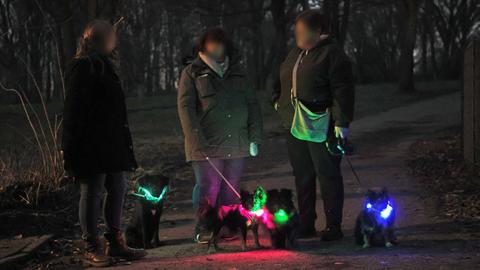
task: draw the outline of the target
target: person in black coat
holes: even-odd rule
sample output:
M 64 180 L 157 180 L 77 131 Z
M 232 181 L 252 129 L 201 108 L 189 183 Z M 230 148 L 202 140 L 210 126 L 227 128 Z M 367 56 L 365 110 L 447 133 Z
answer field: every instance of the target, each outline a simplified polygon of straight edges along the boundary
M 295 178 L 301 223 L 300 236 L 304 238 L 316 236 L 315 221 L 317 215 L 315 210 L 316 200 L 316 178 L 319 182 L 324 206 L 326 228 L 322 232 L 321 236 L 324 241 L 341 239 L 343 235 L 341 228 L 344 193 L 343 181 L 340 169 L 341 156 L 327 148 L 340 138 L 345 140 L 348 136 L 349 124 L 353 120 L 354 104 L 354 80 L 350 61 L 340 45 L 329 35 L 325 16 L 317 11 L 313 10 L 307 10 L 298 15 L 295 24 L 295 37 L 297 46 L 290 51 L 280 68 L 279 80 L 274 91 L 272 99 L 275 107 L 281 117 L 284 127 L 289 130 L 287 137 L 287 146 L 290 160 Z M 294 136 L 290 130 L 295 115 L 294 100 L 303 104 L 312 113 L 330 117 L 325 130 L 315 130 L 313 134 L 322 134 L 325 140 L 321 142 L 305 136 Z
M 129 259 L 136 259 L 146 255 L 145 251 L 133 249 L 126 246 L 121 231 L 122 212 L 127 183 L 124 171 L 134 171 L 137 167 L 133 151 L 132 139 L 129 128 L 124 94 L 114 66 L 110 59 L 112 52 L 116 46 L 116 36 L 114 27 L 108 22 L 100 20 L 94 20 L 87 26 L 80 40 L 76 56 L 69 65 L 66 72 L 66 98 L 64 106 L 62 144 L 65 172 L 80 181 L 79 219 L 83 233 L 82 237 L 86 244 L 84 259 L 88 264 L 96 266 L 109 266 L 111 256 L 117 256 Z M 104 208 L 104 214 L 107 230 L 104 235 L 108 243 L 106 254 L 101 254 L 97 229 L 97 223 L 100 212 L 100 204 L 105 188 L 107 192 Z

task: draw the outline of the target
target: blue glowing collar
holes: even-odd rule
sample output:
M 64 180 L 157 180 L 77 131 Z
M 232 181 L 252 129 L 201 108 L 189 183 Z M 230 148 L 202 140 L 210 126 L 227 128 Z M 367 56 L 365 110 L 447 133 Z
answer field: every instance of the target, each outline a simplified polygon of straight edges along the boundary
M 379 216 L 385 220 L 386 220 L 390 217 L 393 211 L 393 207 L 391 202 L 389 201 L 388 200 L 387 205 L 384 209 L 377 209 L 373 207 L 371 203 L 367 203 L 364 207 L 368 210 L 366 211 L 372 211 L 377 212 L 381 215 Z

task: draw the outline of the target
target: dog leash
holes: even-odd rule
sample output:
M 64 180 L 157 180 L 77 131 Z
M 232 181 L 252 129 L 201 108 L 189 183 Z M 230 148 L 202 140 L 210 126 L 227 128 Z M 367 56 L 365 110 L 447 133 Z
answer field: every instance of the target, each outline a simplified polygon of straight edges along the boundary
M 335 145 L 335 147 L 339 152 L 340 150 L 340 155 L 342 155 L 346 161 L 356 180 L 358 184 L 361 188 L 365 188 L 353 165 L 350 160 L 349 155 L 351 155 L 353 151 L 351 146 L 347 143 L 346 139 L 339 139 Z M 327 141 L 327 150 L 333 155 L 337 155 L 334 150 L 331 149 Z M 347 145 L 348 149 L 349 150 L 345 149 L 345 145 Z
M 364 187 L 359 177 L 350 160 L 348 156 L 346 155 L 344 155 L 344 157 L 347 162 L 347 163 L 349 166 L 356 180 L 360 187 L 364 188 Z
M 202 152 L 202 153 L 209 164 L 216 172 L 227 185 L 234 193 L 239 199 L 241 199 L 241 195 L 236 190 L 230 182 L 221 172 L 217 167 L 206 154 Z M 338 149 L 339 149 L 341 153 L 344 157 L 358 184 L 361 188 L 364 188 L 363 184 L 358 175 L 355 169 L 348 156 L 348 154 L 343 147 L 339 144 L 338 143 L 337 148 Z M 224 146 L 218 146 L 221 147 L 226 147 Z
M 221 178 L 234 193 L 239 199 L 241 199 L 241 195 L 238 192 L 228 180 L 221 172 L 217 167 L 211 160 L 209 157 L 202 152 L 202 153 L 205 157 L 205 158 L 210 165 L 217 173 Z

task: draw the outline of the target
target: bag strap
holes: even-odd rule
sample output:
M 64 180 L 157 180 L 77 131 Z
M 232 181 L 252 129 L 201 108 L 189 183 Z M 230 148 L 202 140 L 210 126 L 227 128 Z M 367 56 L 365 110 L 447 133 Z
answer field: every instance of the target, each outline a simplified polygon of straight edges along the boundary
M 295 64 L 293 68 L 292 75 L 292 82 L 291 97 L 292 103 L 297 97 L 297 73 L 299 65 L 300 64 L 305 52 L 306 51 L 302 50 L 297 59 Z

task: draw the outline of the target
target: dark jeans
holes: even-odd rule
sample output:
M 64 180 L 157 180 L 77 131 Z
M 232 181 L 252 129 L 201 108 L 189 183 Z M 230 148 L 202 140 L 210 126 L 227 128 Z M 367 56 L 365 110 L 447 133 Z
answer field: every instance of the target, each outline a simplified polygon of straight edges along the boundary
M 98 234 L 98 221 L 101 211 L 101 203 L 105 190 L 107 191 L 103 206 L 103 213 L 108 233 L 114 233 L 121 230 L 121 223 L 124 200 L 127 184 L 126 178 L 123 172 L 117 173 L 99 174 L 89 177 L 80 179 L 80 189 L 79 216 L 82 233 L 82 239 L 93 244 Z
M 192 198 L 194 209 L 197 210 L 208 204 L 212 206 L 237 204 L 241 202 L 235 194 L 221 178 L 208 161 L 192 161 L 192 166 L 196 180 L 196 184 L 193 190 Z M 244 158 L 240 158 L 236 159 L 211 159 L 213 163 L 233 186 L 239 193 L 240 181 L 243 172 L 244 162 Z
M 343 180 L 340 168 L 341 156 L 332 156 L 327 149 L 325 143 L 318 143 L 303 141 L 295 138 L 288 131 L 287 140 L 287 145 L 291 164 L 293 168 L 295 179 L 301 224 L 304 227 L 314 226 L 315 220 L 317 216 L 315 208 L 316 202 L 316 178 L 318 178 L 320 186 L 323 201 L 327 227 L 341 227 L 344 196 Z

